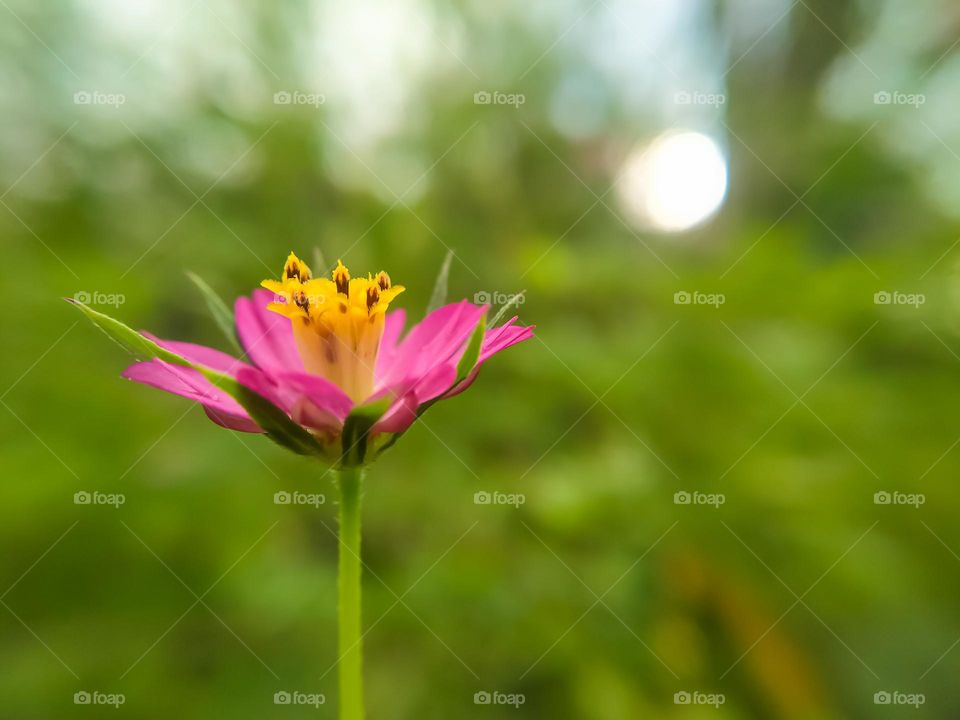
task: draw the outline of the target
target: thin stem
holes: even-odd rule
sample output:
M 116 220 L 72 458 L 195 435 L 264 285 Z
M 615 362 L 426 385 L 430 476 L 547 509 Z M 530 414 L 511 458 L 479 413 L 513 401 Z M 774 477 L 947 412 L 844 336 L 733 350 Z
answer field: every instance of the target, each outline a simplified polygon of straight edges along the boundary
M 339 655 L 340 720 L 364 720 L 362 673 L 361 570 L 361 489 L 363 474 L 362 469 L 354 467 L 341 470 L 338 475 L 339 503 L 339 568 L 338 573 Z

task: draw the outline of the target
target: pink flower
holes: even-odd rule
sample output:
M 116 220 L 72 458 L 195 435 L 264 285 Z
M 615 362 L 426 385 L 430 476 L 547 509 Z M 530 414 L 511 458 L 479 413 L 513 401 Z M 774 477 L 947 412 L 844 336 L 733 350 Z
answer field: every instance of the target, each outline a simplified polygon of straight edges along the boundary
M 305 430 L 334 457 L 340 453 L 346 419 L 359 407 L 377 407 L 363 438 L 376 449 L 384 446 L 393 436 L 406 430 L 429 404 L 462 392 L 473 383 L 482 364 L 497 352 L 531 337 L 534 328 L 515 325 L 516 316 L 497 328 L 485 329 L 483 323 L 489 307 L 463 301 L 438 308 L 404 334 L 405 311 L 388 311 L 389 305 L 405 288 L 393 285 L 387 274 L 354 279 L 340 262 L 330 278 L 313 278 L 310 268 L 291 253 L 280 281 L 264 281 L 263 288 L 235 301 L 235 330 L 246 355 L 243 359 L 200 345 L 143 336 L 192 365 L 175 364 L 159 357 L 132 365 L 123 373 L 125 378 L 200 402 L 211 420 L 230 429 L 248 432 L 265 432 L 234 394 L 211 382 L 205 368 L 234 380 L 239 387 L 264 399 Z

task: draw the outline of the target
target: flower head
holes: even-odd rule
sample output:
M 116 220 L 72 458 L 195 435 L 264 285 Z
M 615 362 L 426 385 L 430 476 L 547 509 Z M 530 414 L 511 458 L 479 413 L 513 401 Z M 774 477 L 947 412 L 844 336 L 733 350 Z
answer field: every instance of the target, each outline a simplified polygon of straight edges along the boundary
M 201 402 L 209 417 L 220 425 L 240 431 L 273 433 L 279 409 L 281 424 L 291 422 L 309 434 L 309 441 L 332 457 L 346 457 L 350 420 L 362 408 L 375 408 L 363 433 L 362 442 L 376 451 L 408 428 L 431 403 L 463 391 L 473 382 L 481 365 L 492 355 L 532 336 L 533 327 L 515 326 L 516 316 L 500 327 L 486 329 L 485 318 L 488 308 L 463 301 L 438 308 L 404 334 L 405 311 L 388 309 L 403 289 L 385 272 L 355 278 L 339 260 L 329 277 L 316 277 L 308 265 L 291 252 L 278 279 L 262 281 L 263 288 L 235 301 L 235 329 L 245 356 L 242 360 L 203 346 L 159 339 L 143 333 L 165 355 L 128 367 L 123 377 Z M 251 415 L 250 393 L 256 398 L 257 420 Z M 362 453 L 358 461 L 367 462 L 374 453 Z M 260 418 L 271 419 L 271 426 L 266 428 Z
M 390 302 L 405 289 L 401 286 L 391 286 L 386 272 L 379 273 L 377 278 L 351 278 L 348 269 L 339 261 L 330 278 L 313 278 L 309 267 L 291 252 L 280 280 L 264 280 L 261 285 L 275 294 L 275 301 L 268 304 L 267 309 L 289 319 L 291 330 L 298 352 L 307 371 L 331 381 L 343 390 L 355 402 L 360 402 L 370 396 L 374 386 L 374 367 Z

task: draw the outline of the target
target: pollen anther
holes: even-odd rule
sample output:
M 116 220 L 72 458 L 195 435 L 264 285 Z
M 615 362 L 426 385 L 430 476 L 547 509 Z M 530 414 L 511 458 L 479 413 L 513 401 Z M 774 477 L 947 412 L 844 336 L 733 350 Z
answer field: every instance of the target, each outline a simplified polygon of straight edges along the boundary
M 368 312 L 378 303 L 380 296 L 380 287 L 376 284 L 372 284 L 367 288 L 366 299 L 366 304 Z
M 349 296 L 349 289 L 350 273 L 340 260 L 333 272 L 333 279 L 336 285 L 337 292 L 341 294 Z
M 304 310 L 308 310 L 310 305 L 309 298 L 303 290 L 300 290 L 295 292 L 293 297 L 296 305 L 300 308 Z
M 291 252 L 284 267 L 284 276 L 286 280 L 295 279 L 302 283 L 308 282 L 312 277 L 312 273 L 309 267 L 298 258 L 295 254 Z

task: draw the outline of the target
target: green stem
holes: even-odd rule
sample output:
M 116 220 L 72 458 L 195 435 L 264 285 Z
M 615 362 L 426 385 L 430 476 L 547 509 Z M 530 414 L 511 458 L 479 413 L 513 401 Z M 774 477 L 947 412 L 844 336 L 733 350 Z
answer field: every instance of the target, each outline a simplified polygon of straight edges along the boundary
M 361 564 L 361 490 L 363 471 L 357 467 L 343 468 L 338 474 L 340 535 L 339 549 L 338 591 L 340 720 L 363 720 L 364 714 L 362 680 Z

